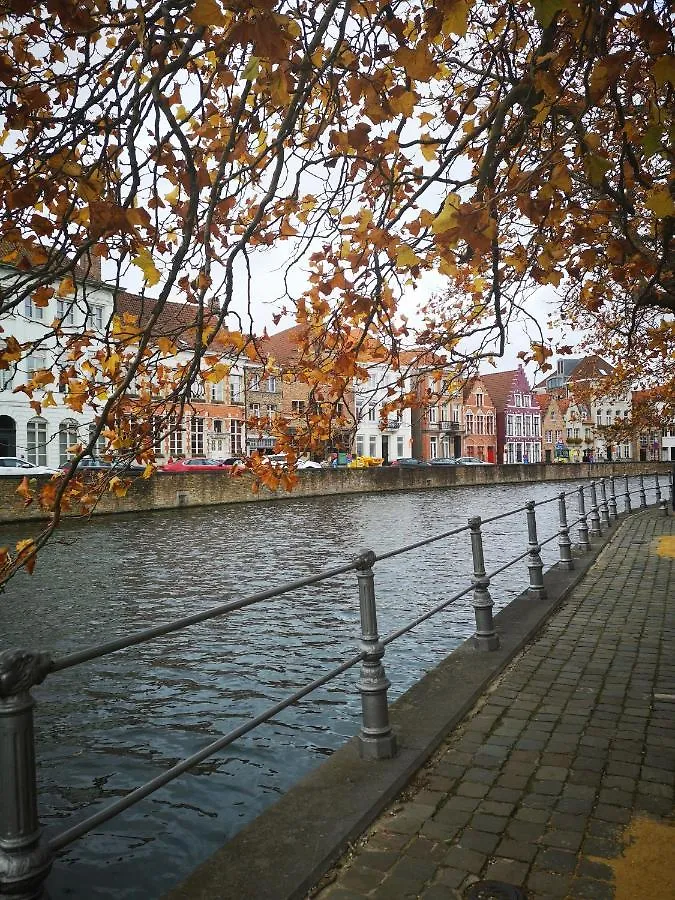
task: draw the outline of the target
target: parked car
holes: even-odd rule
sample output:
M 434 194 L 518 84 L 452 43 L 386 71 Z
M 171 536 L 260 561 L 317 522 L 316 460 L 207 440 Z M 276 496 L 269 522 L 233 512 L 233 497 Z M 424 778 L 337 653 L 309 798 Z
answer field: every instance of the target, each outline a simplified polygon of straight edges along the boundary
M 391 466 L 406 467 L 425 466 L 429 464 L 416 458 L 400 458 L 391 461 Z
M 451 466 L 457 465 L 458 461 L 453 457 L 437 457 L 430 460 L 429 463 L 431 465 L 436 465 L 440 466 L 453 465 Z
M 114 470 L 115 473 L 121 475 L 139 475 L 143 473 L 145 469 L 144 465 L 128 460 L 104 461 L 97 457 L 86 456 L 77 463 L 77 471 L 83 471 L 94 472 Z M 61 466 L 61 470 L 66 472 L 70 467 L 71 463 L 67 462 Z
M 49 475 L 56 474 L 58 470 L 53 469 L 46 466 L 39 466 L 17 457 L 0 457 L 0 475 L 21 475 L 30 477 L 40 475 Z
M 493 465 L 493 464 L 480 459 L 476 457 L 461 457 L 456 460 L 457 465 Z
M 174 473 L 202 473 L 215 472 L 225 474 L 229 473 L 233 469 L 234 463 L 226 459 L 222 460 L 211 459 L 199 457 L 194 458 L 180 459 L 169 462 L 160 467 L 160 471 Z

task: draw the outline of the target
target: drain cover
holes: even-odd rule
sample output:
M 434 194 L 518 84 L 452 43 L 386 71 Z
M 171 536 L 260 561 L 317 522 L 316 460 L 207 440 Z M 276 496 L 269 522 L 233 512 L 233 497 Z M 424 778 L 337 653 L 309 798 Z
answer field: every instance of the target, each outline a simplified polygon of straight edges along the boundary
M 525 892 L 520 888 L 504 882 L 488 880 L 482 880 L 474 883 L 467 888 L 464 893 L 465 900 L 527 900 Z

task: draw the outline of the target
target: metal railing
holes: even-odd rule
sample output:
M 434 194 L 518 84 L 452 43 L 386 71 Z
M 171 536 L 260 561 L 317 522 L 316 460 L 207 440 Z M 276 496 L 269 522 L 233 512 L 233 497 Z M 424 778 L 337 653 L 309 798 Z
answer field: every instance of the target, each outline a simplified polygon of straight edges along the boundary
M 45 897 L 45 881 L 56 853 L 97 826 L 109 820 L 357 664 L 361 664 L 359 682 L 362 716 L 358 738 L 362 757 L 373 759 L 388 758 L 396 754 L 396 737 L 390 725 L 387 691 L 390 685 L 383 664 L 385 647 L 470 593 L 475 619 L 474 647 L 481 652 L 499 648 L 499 636 L 495 628 L 490 583 L 498 575 L 525 559 L 529 575 L 527 590 L 534 599 L 546 597 L 541 548 L 558 540 L 560 568 L 571 570 L 575 565 L 570 528 L 577 527 L 577 549 L 580 554 L 591 550 L 590 537 L 599 537 L 619 520 L 616 477 L 612 476 L 557 494 L 541 502 L 529 501 L 523 506 L 488 518 L 470 517 L 467 524 L 381 554 L 368 550 L 344 564 L 157 626 L 56 658 L 45 652 L 19 649 L 0 651 L 0 899 Z M 31 689 L 55 673 L 297 590 L 354 571 L 357 579 L 361 630 L 359 651 L 267 710 L 212 742 L 93 815 L 46 841 L 42 836 L 39 819 Z M 469 536 L 474 574 L 465 588 L 440 602 L 404 626 L 382 637 L 378 630 L 373 566 L 379 562 L 467 532 Z M 525 550 L 491 572 L 486 572 L 482 526 L 525 512 L 528 541 Z M 538 538 L 536 508 L 558 501 L 558 530 L 542 541 Z M 632 511 L 632 496 L 637 494 L 639 509 L 647 508 L 645 475 L 638 476 L 638 488 L 632 489 L 625 475 L 622 495 L 625 514 Z M 653 474 L 655 501 L 667 516 L 669 502 L 663 498 L 658 472 Z M 568 500 L 576 498 L 577 518 L 568 523 Z M 670 506 L 675 508 L 672 471 L 669 476 Z M 590 505 L 586 513 L 586 491 Z

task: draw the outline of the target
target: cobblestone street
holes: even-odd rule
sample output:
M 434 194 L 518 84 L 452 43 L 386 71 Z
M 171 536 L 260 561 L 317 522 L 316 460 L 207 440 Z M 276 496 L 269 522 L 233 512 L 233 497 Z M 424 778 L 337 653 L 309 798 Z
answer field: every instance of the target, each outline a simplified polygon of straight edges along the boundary
M 674 900 L 673 784 L 675 772 L 675 675 L 673 559 L 673 518 L 651 510 L 624 520 L 591 569 L 536 639 L 498 679 L 464 723 L 455 730 L 395 804 L 387 810 L 310 895 L 325 900 L 422 898 L 428 900 L 459 898 L 476 880 L 495 880 L 519 887 L 528 898 L 579 898 L 648 897 L 652 900 Z M 626 852 L 638 854 L 629 870 L 638 871 L 642 891 L 624 885 Z

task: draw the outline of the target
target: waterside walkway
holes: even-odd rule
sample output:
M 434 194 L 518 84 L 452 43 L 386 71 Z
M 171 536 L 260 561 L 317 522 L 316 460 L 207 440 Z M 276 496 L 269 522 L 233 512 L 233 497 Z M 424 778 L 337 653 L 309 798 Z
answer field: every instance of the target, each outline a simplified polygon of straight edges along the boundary
M 516 897 L 539 898 L 675 898 L 675 825 L 672 818 L 675 769 L 675 639 L 674 518 L 652 509 L 624 519 L 594 564 L 531 644 L 508 667 L 407 788 L 308 895 L 321 900 L 376 900 Z M 521 888 L 522 895 L 478 886 L 487 879 Z

